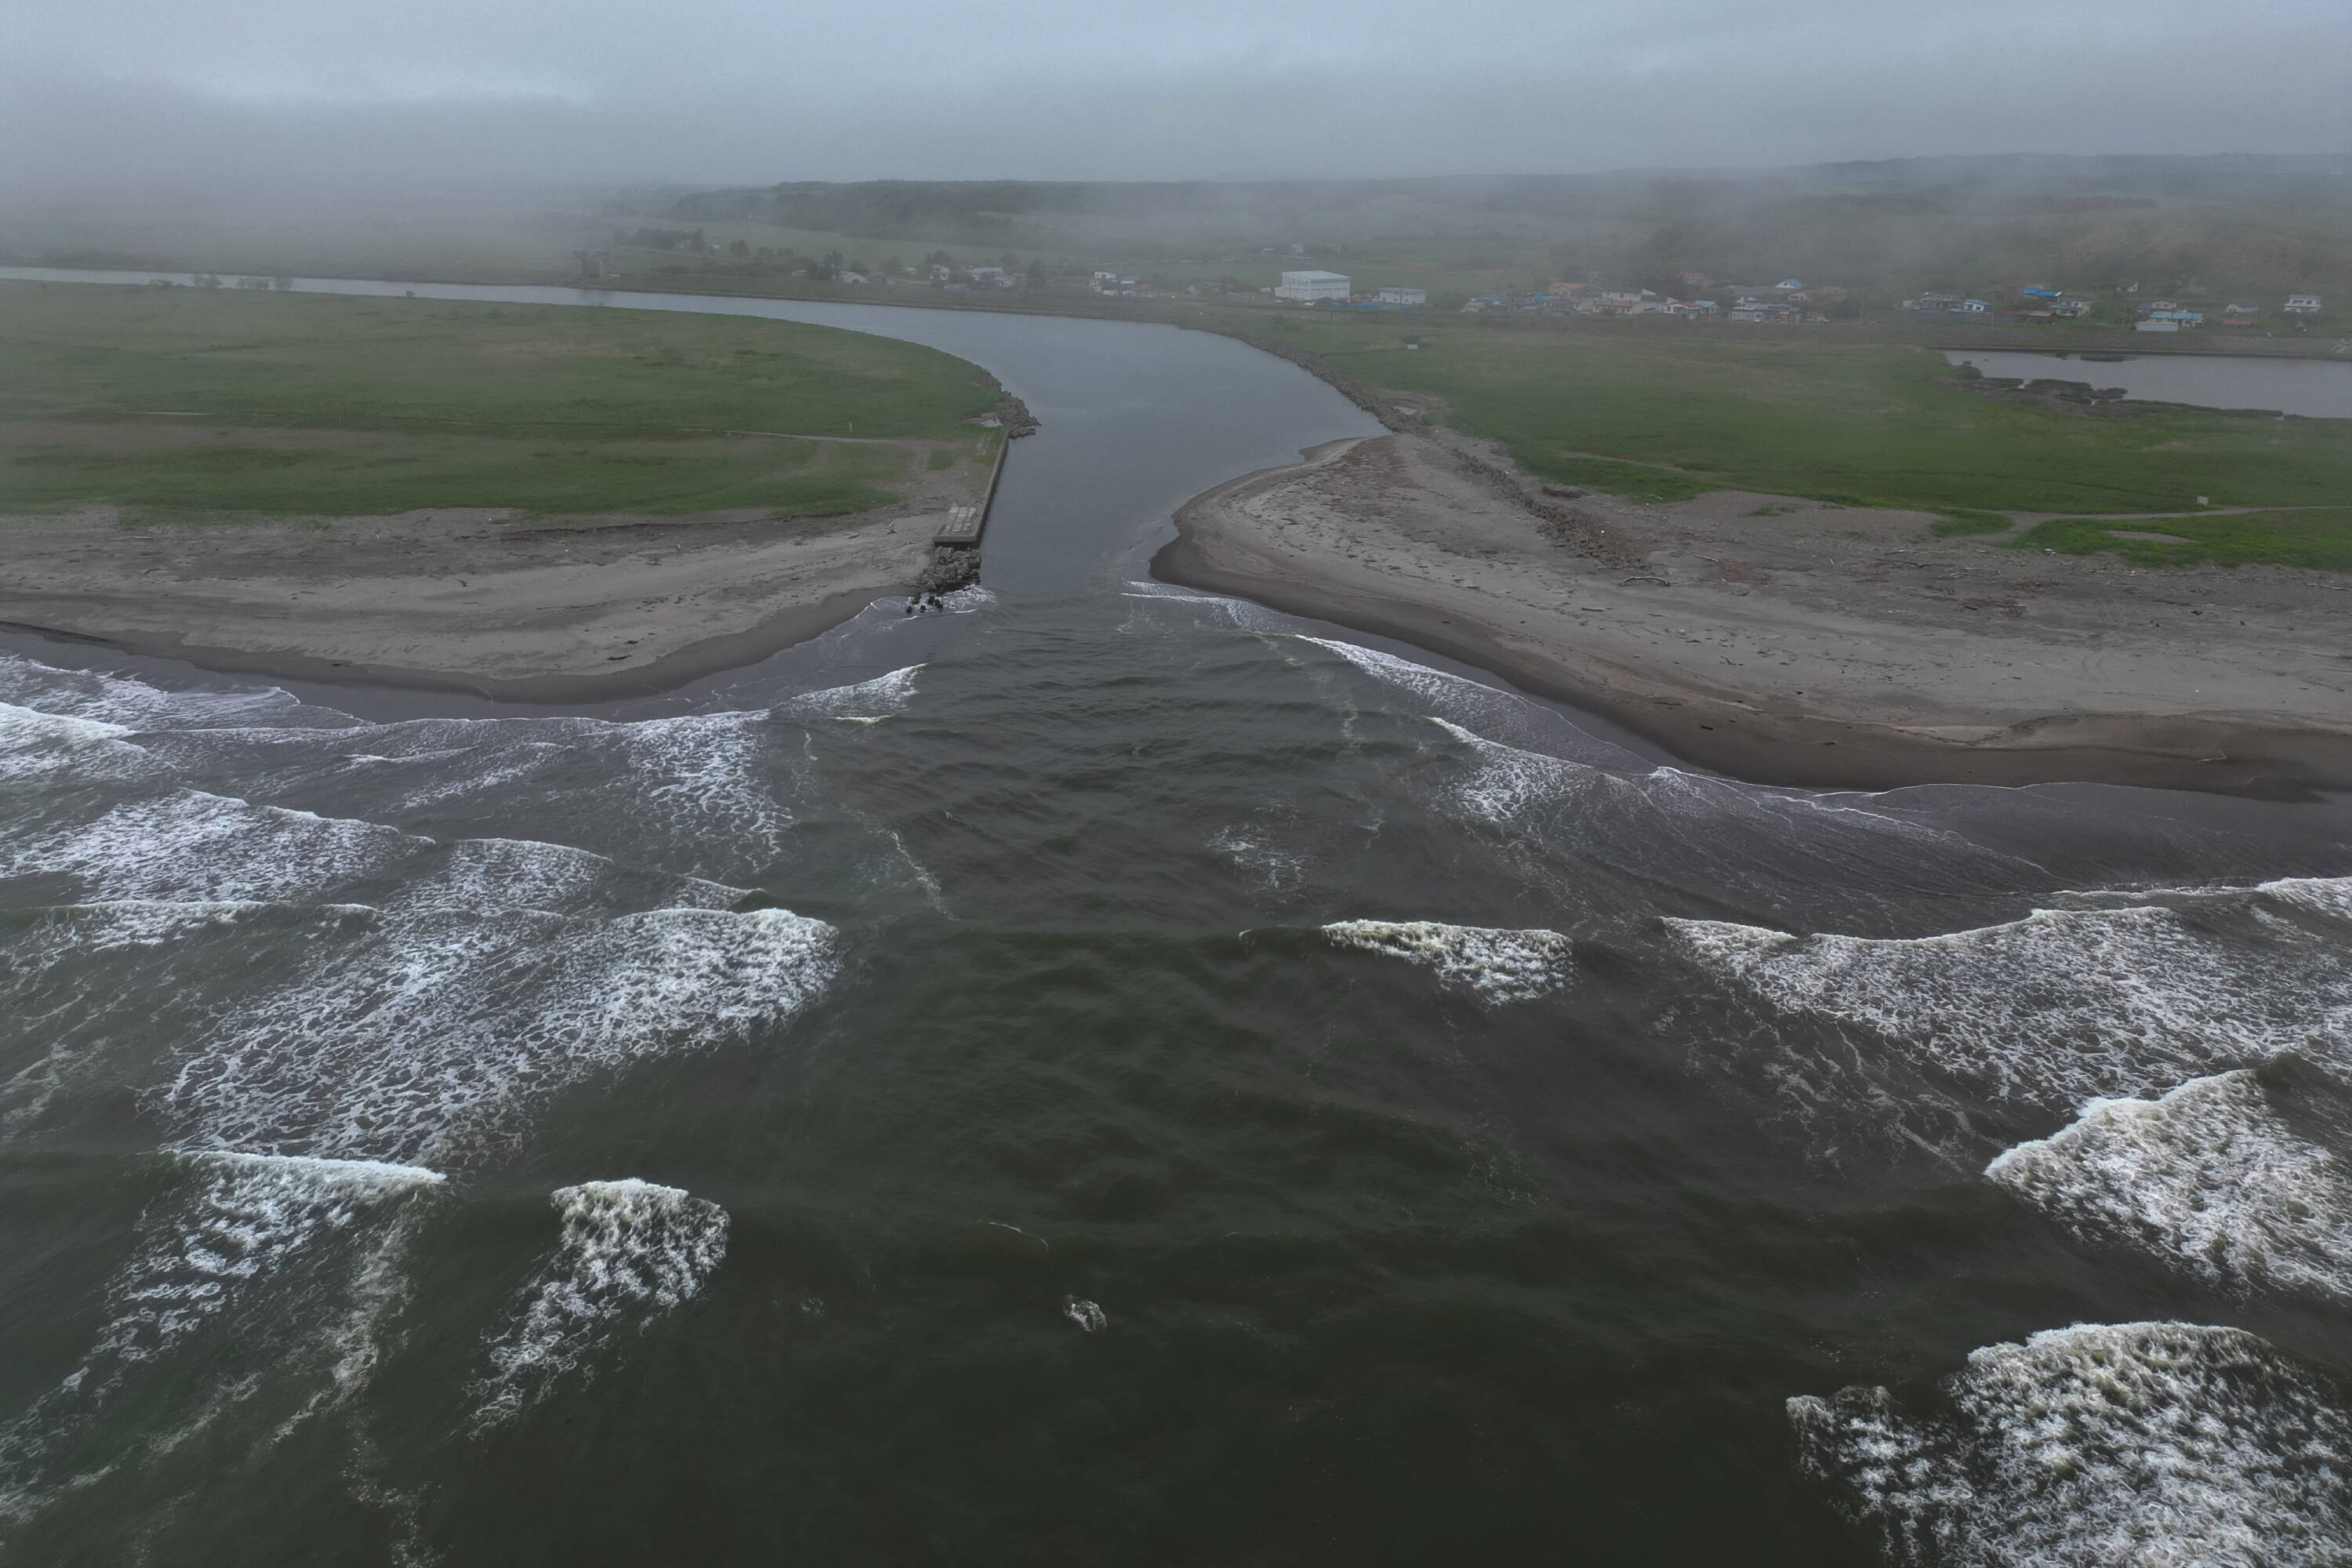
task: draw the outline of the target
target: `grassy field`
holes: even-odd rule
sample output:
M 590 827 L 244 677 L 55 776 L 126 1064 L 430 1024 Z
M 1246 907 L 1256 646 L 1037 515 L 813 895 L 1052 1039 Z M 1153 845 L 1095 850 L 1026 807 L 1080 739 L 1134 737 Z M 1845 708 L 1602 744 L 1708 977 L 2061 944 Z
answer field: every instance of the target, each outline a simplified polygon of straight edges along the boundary
M 894 500 L 887 486 L 921 465 L 950 467 L 993 438 L 961 422 L 996 405 L 968 363 L 919 346 L 816 326 L 664 313 L 190 289 L 117 289 L 0 283 L 0 507 L 40 510 L 104 500 L 154 513 L 383 513 L 448 506 L 670 513 L 760 506 L 783 517 L 858 510 Z M 887 438 L 888 446 L 778 437 Z
M 2049 549 L 2071 555 L 2111 552 L 2136 564 L 2152 566 L 2266 563 L 2340 571 L 2352 570 L 2352 506 L 2291 511 L 2262 511 L 2200 518 L 2170 518 L 2133 525 L 2098 519 L 2061 519 L 2044 522 L 2005 542 L 2021 549 Z M 2118 528 L 2127 532 L 2163 533 L 2179 541 L 2116 537 Z
M 2200 495 L 2220 505 L 2281 506 L 2337 503 L 2352 492 L 2352 421 L 2280 420 L 2184 412 L 2108 417 L 2003 402 L 1967 389 L 1937 353 L 1892 346 L 1597 334 L 1538 335 L 1481 331 L 1470 322 L 1307 321 L 1287 334 L 1364 383 L 1440 399 L 1457 428 L 1501 440 L 1522 467 L 1541 477 L 1646 500 L 1676 500 L 1708 489 L 1739 489 L 1861 504 L 1913 506 L 1935 510 L 2153 511 L 2194 510 Z

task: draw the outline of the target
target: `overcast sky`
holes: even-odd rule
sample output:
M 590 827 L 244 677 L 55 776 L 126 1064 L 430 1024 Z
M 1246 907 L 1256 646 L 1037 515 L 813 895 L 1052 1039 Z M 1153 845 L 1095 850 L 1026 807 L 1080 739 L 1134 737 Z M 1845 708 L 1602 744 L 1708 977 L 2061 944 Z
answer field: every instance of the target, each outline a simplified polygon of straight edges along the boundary
M 1281 0 L 883 0 L 823 6 L 764 0 L 6 0 L 0 4 L 0 183 L 27 186 L 268 176 L 341 181 L 534 178 L 730 182 L 884 177 L 1145 177 L 1565 171 L 2000 152 L 2344 152 L 2352 149 L 2352 55 L 2346 0 L 1472 0 L 1293 5 Z

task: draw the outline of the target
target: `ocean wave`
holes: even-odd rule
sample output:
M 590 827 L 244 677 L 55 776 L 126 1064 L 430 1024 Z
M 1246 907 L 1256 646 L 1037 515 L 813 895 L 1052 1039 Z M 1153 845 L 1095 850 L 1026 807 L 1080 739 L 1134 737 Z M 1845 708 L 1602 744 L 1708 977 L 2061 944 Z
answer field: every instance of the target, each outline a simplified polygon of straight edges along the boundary
M 142 1226 L 146 1237 L 109 1291 L 109 1322 L 99 1337 L 92 1363 L 129 1363 L 150 1360 L 206 1321 L 230 1310 L 247 1287 L 278 1273 L 327 1236 L 342 1233 L 401 1198 L 446 1180 L 431 1169 L 383 1163 L 205 1151 L 184 1155 L 195 1186 Z
M 152 1430 L 163 1413 L 184 1437 L 274 1387 L 295 1419 L 350 1394 L 373 1368 L 384 1291 L 408 1199 L 445 1180 L 432 1170 L 378 1163 L 203 1152 L 181 1159 L 183 1180 L 142 1215 L 131 1255 L 106 1287 L 100 1331 L 79 1368 L 0 1430 L 0 1518 L 24 1518 L 56 1498 L 158 1451 Z M 130 1441 L 92 1447 L 88 1436 L 135 1383 L 147 1407 Z M 179 1360 L 141 1383 L 141 1373 L 212 1325 L 233 1326 L 236 1338 L 202 1367 Z
M 446 845 L 362 819 L 329 816 L 186 789 L 117 800 L 91 811 L 64 803 L 0 832 L 0 882 L 33 882 L 45 901 L 319 902 L 370 901 L 397 876 L 401 884 L 387 906 L 405 910 L 575 909 L 659 905 L 728 907 L 743 897 L 741 890 L 694 877 L 629 870 L 590 850 L 526 840 L 467 839 Z
M 554 1252 L 522 1294 L 513 1322 L 488 1345 L 489 1372 L 475 1384 L 477 1431 L 509 1421 L 541 1399 L 566 1375 L 631 1324 L 641 1331 L 698 1293 L 725 1257 L 730 1217 L 722 1208 L 679 1189 L 625 1179 L 586 1183 L 556 1190 L 551 1198 L 562 1215 L 562 1235 Z
M 61 668 L 19 656 L 0 654 L 0 700 L 52 714 L 128 726 L 133 729 L 208 727 L 228 725 L 351 722 L 347 715 L 305 706 L 287 691 L 273 686 L 169 691 L 138 679 L 95 671 Z
M 1916 1065 L 1933 1067 L 1988 1096 L 2066 1112 L 2094 1099 L 2161 1092 L 2190 1079 L 2298 1049 L 2323 1065 L 2347 1066 L 2347 1026 L 2352 1023 L 2352 981 L 2339 946 L 2275 917 L 2256 917 L 2236 927 L 2196 921 L 2172 909 L 2141 907 L 2096 911 L 2040 910 L 2019 921 L 1922 939 L 1873 939 L 1837 935 L 1800 936 L 1741 924 L 1668 919 L 1664 923 L 1673 945 L 1694 964 L 1782 1016 L 1864 1029 L 1895 1046 Z
M 432 841 L 365 821 L 326 817 L 184 788 L 168 795 L 121 800 L 79 822 L 26 825 L 0 835 L 0 879 L 63 879 L 78 900 L 290 901 L 318 897 L 324 890 L 381 873 L 433 847 Z
M 229 1000 L 175 1053 L 167 1081 L 145 1097 L 180 1148 L 226 1148 L 423 1164 L 465 1163 L 519 1135 L 528 1110 L 564 1087 L 656 1056 L 716 1048 L 780 1027 L 817 997 L 839 968 L 838 934 L 823 922 L 775 909 L 741 912 L 674 908 L 600 920 L 517 910 L 342 918 L 340 932 L 320 928 L 293 982 Z
M 2253 1071 L 2241 1070 L 2189 1082 L 2156 1100 L 2101 1100 L 2085 1106 L 2079 1121 L 2049 1139 L 2019 1144 L 1992 1161 L 1986 1176 L 2084 1237 L 2138 1245 L 2186 1271 L 2219 1285 L 2295 1289 L 2339 1301 L 2352 1300 L 2352 1172 L 2328 1150 L 2301 1136 L 2273 1107 Z
M 1989 1568 L 2028 1565 L 2179 1564 L 2181 1568 L 2288 1568 L 2343 1563 L 2352 1552 L 2352 1424 L 2332 1394 L 2258 1337 L 2236 1329 L 2152 1322 L 2077 1326 L 1977 1351 L 1943 1386 L 1944 1408 L 1923 1417 L 1904 1414 L 1885 1387 L 1851 1387 L 1828 1399 L 1802 1395 L 1788 1403 L 1804 1470 L 1833 1489 L 1843 1512 L 1875 1533 L 1891 1561 Z
M 2352 878 L 2298 878 L 2276 879 L 2258 884 L 2253 891 L 2288 907 L 2315 913 L 2336 920 L 2352 921 Z
M 163 772 L 157 761 L 127 739 L 133 731 L 122 725 L 77 717 L 55 715 L 0 701 L 0 784 L 37 781 L 45 784 L 60 777 L 79 782 L 131 780 L 158 776 Z
M 1496 742 L 1441 716 L 1431 722 L 1465 749 L 1468 766 L 1449 783 L 1438 801 L 1464 820 L 1502 830 L 1513 845 L 1584 858 L 1639 877 L 1716 897 L 1731 890 L 1769 903 L 1826 893 L 1876 900 L 1908 894 L 1985 893 L 2004 890 L 2041 875 L 2038 868 L 1933 825 L 1864 803 L 1868 797 L 1824 796 L 1770 789 L 1664 766 L 1633 774 Z
M 579 718 L 476 720 L 434 719 L 326 730 L 225 729 L 142 733 L 140 746 L 185 777 L 258 803 L 302 807 L 324 805 L 375 821 L 457 821 L 467 837 L 545 837 L 558 829 L 566 842 L 621 858 L 651 860 L 698 875 L 735 876 L 773 862 L 795 817 L 790 797 L 808 788 L 802 730 L 757 709 L 622 722 Z
M 904 713 L 916 694 L 914 677 L 925 667 L 917 663 L 861 682 L 812 691 L 790 698 L 778 704 L 777 710 L 802 716 L 840 717 L 850 716 L 863 717 Z
M 1145 625 L 1144 604 L 1150 603 L 1181 612 L 1188 618 L 1182 624 L 1198 625 L 1203 614 L 1246 632 L 1285 634 L 1297 621 L 1247 600 L 1203 593 L 1160 583 L 1129 581 L 1119 596 L 1139 602 L 1121 629 L 1131 634 Z M 1170 622 L 1163 617 L 1153 625 L 1165 627 Z
M 1395 922 L 1359 920 L 1329 923 L 1321 929 L 1335 944 L 1402 959 L 1433 970 L 1441 983 L 1493 1005 L 1535 1000 L 1573 984 L 1573 942 L 1551 930 L 1474 928 L 1427 921 Z
M 1433 717 L 1455 731 L 1475 727 L 1480 733 L 1507 736 L 1510 744 L 1546 757 L 1558 754 L 1586 766 L 1646 772 L 1653 764 L 1628 749 L 1591 735 L 1560 712 L 1520 694 L 1351 642 L 1295 633 L 1297 640 L 1329 652 L 1359 671 L 1410 695 Z

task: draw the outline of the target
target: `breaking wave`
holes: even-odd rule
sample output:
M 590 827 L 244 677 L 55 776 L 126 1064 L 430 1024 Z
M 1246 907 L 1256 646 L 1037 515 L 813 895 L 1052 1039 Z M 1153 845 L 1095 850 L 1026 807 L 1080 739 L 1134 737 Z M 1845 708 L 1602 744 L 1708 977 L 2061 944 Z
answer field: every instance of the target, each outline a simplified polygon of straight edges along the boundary
M 1299 634 L 1297 640 L 1328 651 L 1365 675 L 1408 693 L 1450 729 L 1475 727 L 1483 733 L 1507 735 L 1511 744 L 1539 755 L 1558 755 L 1587 766 L 1647 772 L 1653 764 L 1632 751 L 1591 736 L 1559 712 L 1518 694 L 1350 642 Z
M 195 1187 L 145 1222 L 143 1241 L 110 1291 L 110 1322 L 100 1337 L 92 1363 L 148 1361 L 203 1323 L 229 1310 L 253 1283 L 279 1274 L 317 1242 L 355 1226 L 399 1199 L 446 1180 L 431 1169 L 379 1163 L 207 1152 L 186 1155 Z
M 82 1440 L 142 1371 L 211 1325 L 233 1326 L 236 1337 L 201 1376 L 173 1373 L 141 1396 L 176 1406 L 184 1435 L 262 1394 L 266 1383 L 315 1385 L 293 1418 L 352 1392 L 373 1368 L 388 1261 L 398 1247 L 405 1200 L 445 1181 L 432 1170 L 380 1163 L 205 1152 L 183 1157 L 184 1179 L 142 1216 L 131 1252 L 107 1289 L 102 1328 L 80 1367 L 0 1431 L 0 1518 L 24 1518 L 55 1496 L 97 1479 L 148 1447 L 135 1437 L 91 1448 Z
M 0 654 L 0 703 L 11 703 L 55 715 L 131 727 L 201 728 L 263 723 L 333 725 L 351 722 L 349 716 L 305 705 L 277 687 L 246 687 L 171 692 L 141 680 L 100 672 L 56 668 L 16 655 Z
M 2086 1237 L 2139 1245 L 2182 1269 L 2219 1285 L 2270 1287 L 2352 1301 L 2352 1173 L 2330 1152 L 2301 1136 L 2273 1107 L 2253 1072 L 2242 1070 L 2189 1082 L 2155 1100 L 2105 1100 L 2091 1102 L 2075 1123 L 2046 1140 L 2022 1143 L 1994 1159 L 1985 1174 L 2027 1203 Z
M 323 890 L 383 872 L 431 848 L 431 841 L 367 822 L 268 806 L 193 790 L 118 802 L 87 821 L 34 826 L 0 836 L 0 878 L 61 881 L 74 902 L 146 900 L 287 901 L 314 898 Z
M 1573 942 L 1552 931 L 1476 928 L 1426 921 L 1393 922 L 1360 920 L 1328 923 L 1321 929 L 1335 944 L 1405 960 L 1433 970 L 1442 984 L 1468 993 L 1491 1005 L 1536 1000 L 1573 984 Z
M 2078 1325 L 1977 1351 L 1943 1386 L 1943 1409 L 1923 1416 L 1906 1415 L 1885 1387 L 1851 1387 L 1828 1399 L 1801 1395 L 1787 1405 L 1806 1472 L 1834 1489 L 1843 1511 L 1876 1535 L 1891 1561 L 1986 1568 L 2132 1563 L 2207 1568 L 2299 1568 L 2342 1563 L 2352 1551 L 2352 1422 L 2331 1395 L 2258 1337 L 2235 1329 L 2148 1321 L 2114 1326 Z
M 1726 922 L 1666 920 L 1671 942 L 1693 963 L 1782 1017 L 1860 1029 L 1988 1097 L 2067 1113 L 2093 1099 L 2163 1092 L 2188 1080 L 2294 1050 L 2342 1068 L 2352 991 L 2340 944 L 2257 910 L 2235 926 L 2160 907 L 2042 911 L 2007 924 L 1915 940 L 1801 935 Z
M 1906 893 L 1988 893 L 2010 889 L 2039 868 L 1930 824 L 1859 802 L 1868 797 L 1827 797 L 1772 790 L 1664 766 L 1633 774 L 1489 740 L 1450 720 L 1439 716 L 1431 721 L 1466 751 L 1468 769 L 1447 783 L 1438 802 L 1469 823 L 1502 830 L 1515 845 L 1581 858 L 1643 879 L 1717 898 L 1727 890 L 1769 904 L 1822 893 L 1876 900 Z
M 478 1431 L 509 1421 L 542 1398 L 561 1379 L 632 1323 L 641 1331 L 698 1292 L 725 1257 L 729 1218 L 723 1208 L 678 1189 L 625 1178 L 557 1189 L 551 1199 L 562 1216 L 562 1235 L 554 1253 L 523 1293 L 513 1321 L 489 1346 L 490 1371 L 476 1384 L 474 1425 Z
M 804 715 L 829 717 L 866 717 L 904 713 L 915 695 L 914 677 L 925 667 L 918 663 L 862 682 L 809 692 L 780 703 L 778 710 Z
M 529 911 L 427 913 L 395 920 L 373 910 L 340 911 L 332 932 L 322 920 L 312 939 L 319 951 L 289 984 L 228 1004 L 177 1055 L 168 1080 L 148 1098 L 181 1148 L 227 1148 L 415 1163 L 467 1163 L 519 1134 L 527 1111 L 566 1086 L 658 1056 L 746 1041 L 782 1026 L 815 998 L 838 968 L 837 935 L 826 924 L 776 909 L 740 912 L 673 908 L 600 921 Z

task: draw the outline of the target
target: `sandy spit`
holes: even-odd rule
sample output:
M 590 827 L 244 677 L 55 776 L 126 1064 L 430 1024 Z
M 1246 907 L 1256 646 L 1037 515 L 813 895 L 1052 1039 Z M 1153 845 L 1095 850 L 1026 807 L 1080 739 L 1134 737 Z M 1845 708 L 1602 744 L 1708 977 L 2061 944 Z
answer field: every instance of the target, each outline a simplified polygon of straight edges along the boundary
M 2017 785 L 2075 780 L 2286 797 L 2352 785 L 2352 580 L 2278 567 L 2135 570 L 2112 558 L 2076 559 L 1931 536 L 1927 516 L 1719 491 L 1672 508 L 1543 494 L 1481 443 L 1434 430 L 1328 444 L 1298 465 L 1244 477 L 1197 497 L 1178 513 L 1179 535 L 1152 562 L 1160 578 L 1414 643 L 1612 719 L 1698 765 L 1761 783 L 1880 788 L 1937 782 Z
M 498 511 L 449 509 L 387 516 L 129 526 L 104 506 L 62 514 L 0 517 L 9 561 L 0 575 L 0 624 L 238 671 L 471 691 L 506 700 L 580 702 L 666 689 L 705 674 L 748 663 L 850 618 L 876 598 L 906 592 L 924 565 L 939 516 L 912 505 L 841 518 L 771 521 L 762 512 L 518 519 Z

